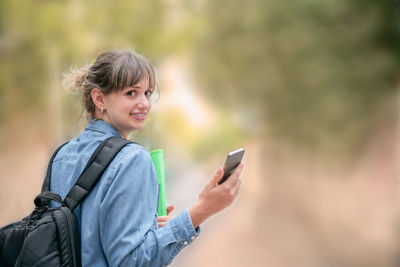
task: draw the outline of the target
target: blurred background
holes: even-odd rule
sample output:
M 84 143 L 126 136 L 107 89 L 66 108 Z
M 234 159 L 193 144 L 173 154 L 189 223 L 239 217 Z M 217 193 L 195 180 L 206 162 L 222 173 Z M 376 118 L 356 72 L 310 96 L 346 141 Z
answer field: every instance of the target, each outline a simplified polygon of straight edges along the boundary
M 224 161 L 227 153 L 239 147 L 246 148 L 242 190 L 239 197 L 231 207 L 204 223 L 200 237 L 175 258 L 171 266 L 180 267 L 184 266 L 357 267 L 390 267 L 400 265 L 399 179 L 400 137 L 399 119 L 400 105 L 399 87 L 400 67 L 400 2 L 396 0 L 296 0 L 247 0 L 146 0 L 83 1 L 73 0 L 0 0 L 0 226 L 27 216 L 33 208 L 33 199 L 39 193 L 50 153 L 61 143 L 79 134 L 86 122 L 82 112 L 79 95 L 69 94 L 61 87 L 63 75 L 71 68 L 93 62 L 97 55 L 104 50 L 119 47 L 130 48 L 150 59 L 157 68 L 160 99 L 154 106 L 146 128 L 130 137 L 150 150 L 160 148 L 165 150 L 167 177 L 167 201 L 176 206 L 175 215 L 193 204 L 204 185 Z

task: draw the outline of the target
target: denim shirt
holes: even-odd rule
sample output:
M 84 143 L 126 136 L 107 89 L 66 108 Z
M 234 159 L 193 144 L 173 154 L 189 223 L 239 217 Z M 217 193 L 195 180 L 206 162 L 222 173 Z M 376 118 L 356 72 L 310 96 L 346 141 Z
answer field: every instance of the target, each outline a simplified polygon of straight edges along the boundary
M 168 222 L 165 227 L 157 228 L 157 180 L 155 170 L 148 152 L 138 144 L 128 144 L 116 156 L 105 171 L 99 181 L 88 196 L 74 211 L 77 217 L 80 228 L 81 240 L 81 254 L 82 266 L 167 266 L 179 252 L 183 248 L 192 242 L 199 234 L 199 228 L 194 229 L 187 209 Z M 111 125 L 101 120 L 92 120 L 78 138 L 73 139 L 59 151 L 52 164 L 51 191 L 58 193 L 63 199 L 76 181 L 96 147 L 106 138 L 120 135 Z

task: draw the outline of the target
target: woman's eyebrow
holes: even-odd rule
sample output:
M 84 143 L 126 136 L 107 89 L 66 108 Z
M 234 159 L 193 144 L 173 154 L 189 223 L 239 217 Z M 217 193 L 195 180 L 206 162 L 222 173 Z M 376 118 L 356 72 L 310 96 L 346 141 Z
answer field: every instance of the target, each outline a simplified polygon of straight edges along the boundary
M 134 86 L 130 88 L 138 89 L 142 89 L 142 87 L 138 86 Z M 143 89 L 147 90 L 151 89 L 149 90 L 154 90 L 154 88 L 152 87 L 148 87 Z

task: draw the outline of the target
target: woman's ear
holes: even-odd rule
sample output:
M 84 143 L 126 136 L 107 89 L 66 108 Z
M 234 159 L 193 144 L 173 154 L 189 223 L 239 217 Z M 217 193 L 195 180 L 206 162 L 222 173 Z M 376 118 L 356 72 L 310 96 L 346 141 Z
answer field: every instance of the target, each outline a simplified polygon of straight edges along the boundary
M 105 108 L 104 95 L 98 88 L 93 88 L 91 92 L 91 94 L 92 100 L 95 106 L 100 110 Z

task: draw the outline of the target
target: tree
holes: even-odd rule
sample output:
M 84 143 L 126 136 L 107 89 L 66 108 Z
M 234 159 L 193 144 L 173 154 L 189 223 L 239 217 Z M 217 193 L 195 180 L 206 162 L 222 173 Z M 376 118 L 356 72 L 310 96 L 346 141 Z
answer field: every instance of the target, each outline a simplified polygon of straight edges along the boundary
M 93 59 L 101 51 L 119 46 L 132 48 L 139 52 L 144 54 L 156 62 L 168 46 L 168 42 L 164 35 L 163 27 L 165 8 L 162 0 L 138 1 L 127 1 L 123 0 L 111 1 L 44 1 L 24 0 L 20 1 L 4 0 L 0 2 L 0 85 L 0 132 L 8 130 L 8 126 L 12 120 L 22 120 L 26 123 L 40 123 L 41 129 L 46 129 L 46 124 L 52 123 L 47 118 L 52 115 L 48 107 L 50 101 L 58 101 L 48 97 L 51 90 L 61 90 L 62 71 L 68 71 L 68 67 L 73 64 L 79 66 Z M 68 112 L 64 113 L 62 117 L 76 124 L 76 119 L 79 115 L 80 109 L 73 106 L 68 106 Z M 53 87 L 58 83 L 53 81 L 59 81 L 58 89 Z M 62 102 L 55 105 L 64 106 Z M 57 67 L 57 71 L 52 70 Z M 25 126 L 25 130 L 30 127 Z
M 399 67 L 400 40 L 399 36 L 398 1 L 348 1 L 340 0 L 316 1 L 312 0 L 288 1 L 274 1 L 251 0 L 245 3 L 238 1 L 207 1 L 205 11 L 208 30 L 199 40 L 196 55 L 196 69 L 203 86 L 217 102 L 246 115 L 245 119 L 261 118 L 254 123 L 263 125 L 263 133 L 271 133 L 276 137 L 312 149 L 330 150 L 340 148 L 355 148 L 369 136 L 364 132 L 376 125 L 376 121 L 389 111 L 393 111 L 397 92 L 397 78 Z

